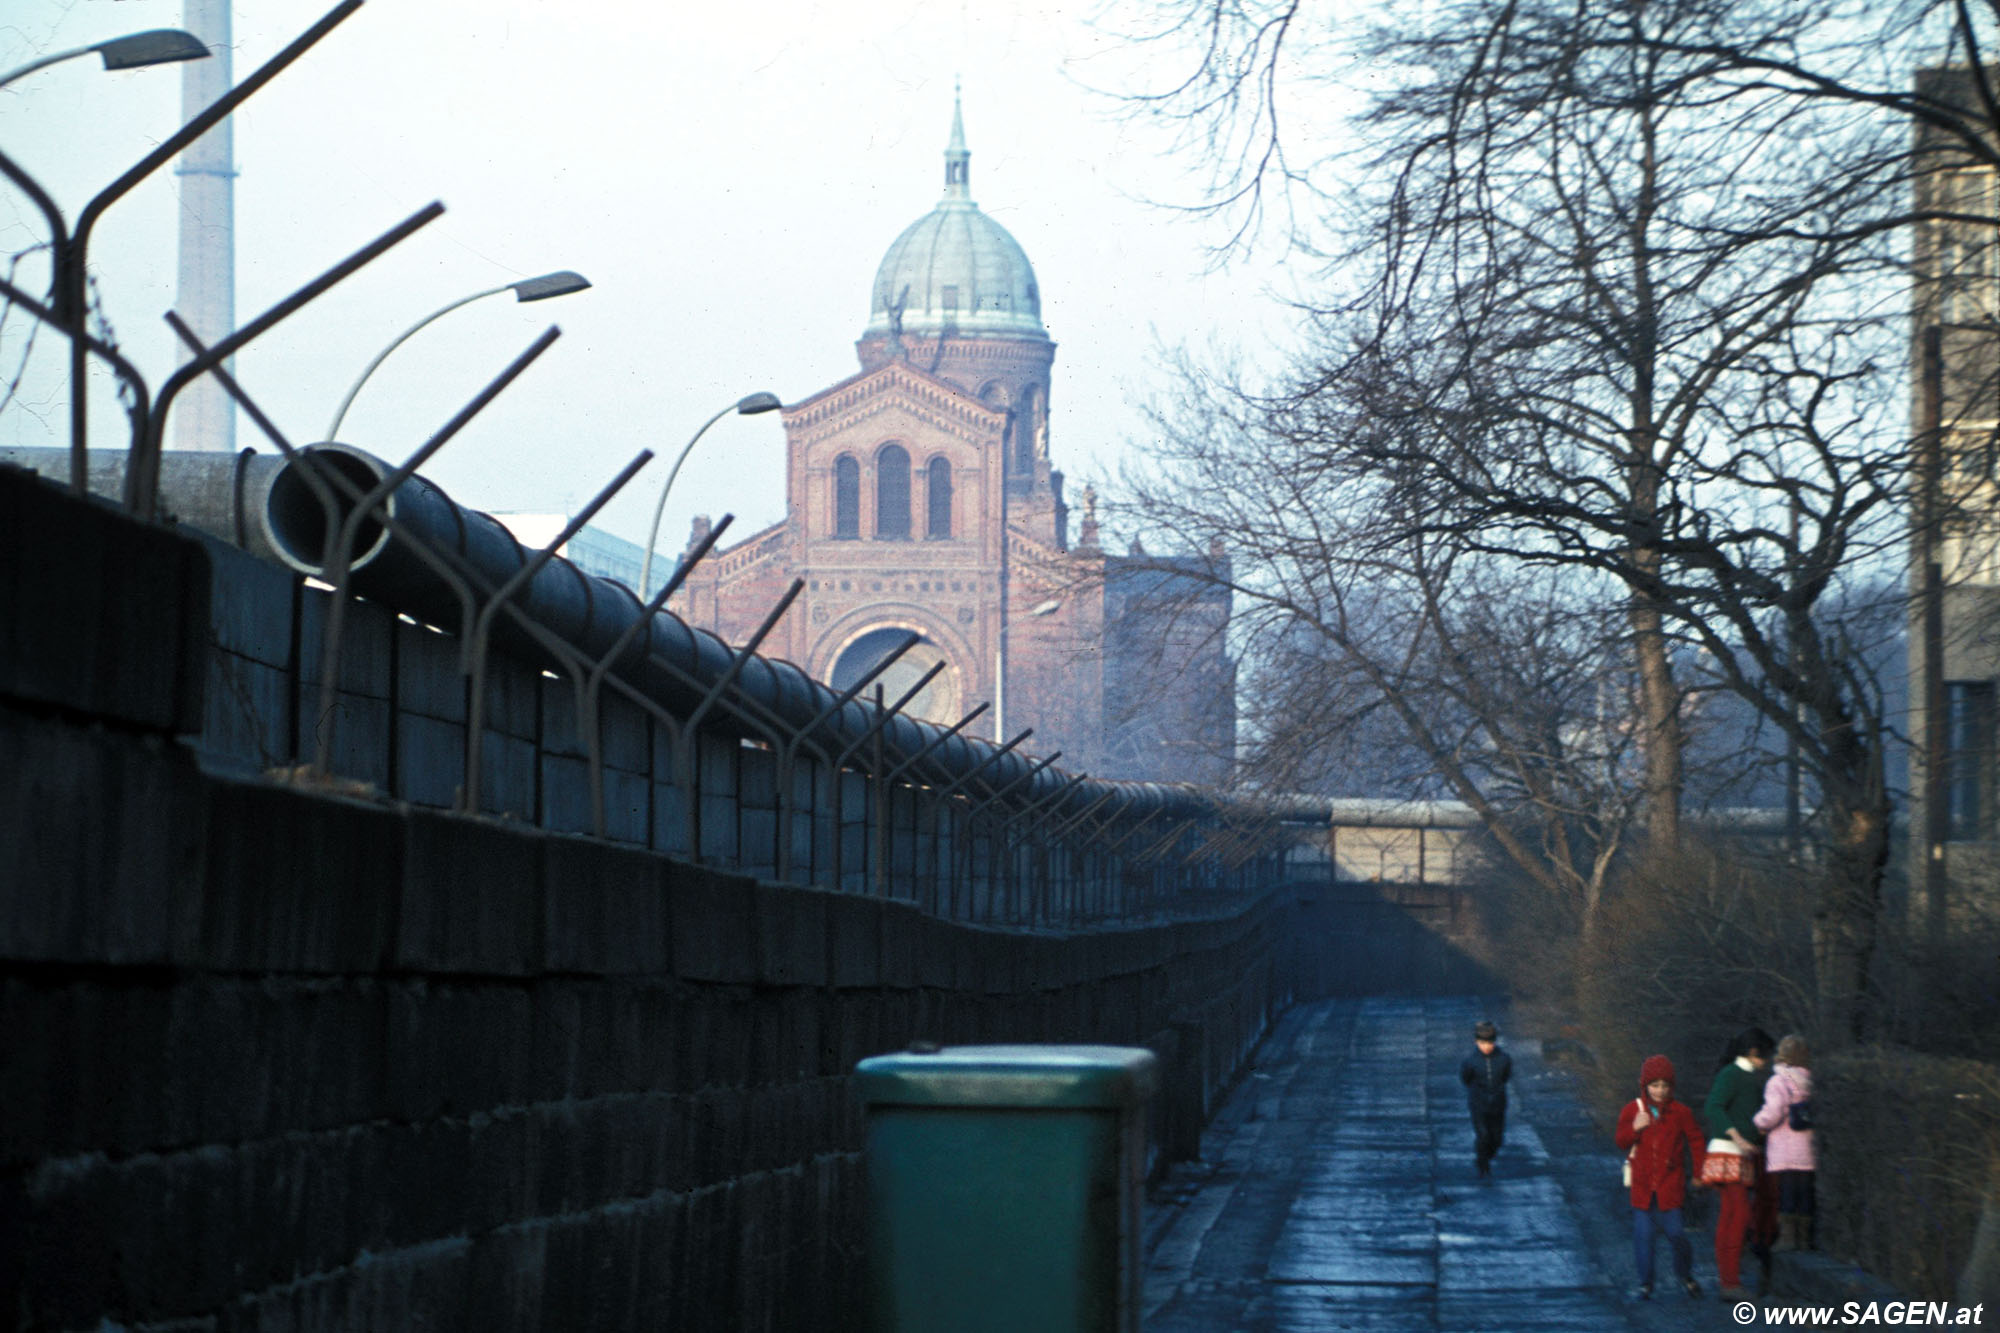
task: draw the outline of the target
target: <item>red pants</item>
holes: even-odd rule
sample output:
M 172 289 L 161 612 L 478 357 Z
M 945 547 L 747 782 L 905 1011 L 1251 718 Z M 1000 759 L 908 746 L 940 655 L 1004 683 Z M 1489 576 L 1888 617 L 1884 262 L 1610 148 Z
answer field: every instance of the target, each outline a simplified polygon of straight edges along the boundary
M 1740 1260 L 1746 1240 L 1755 1248 L 1767 1247 L 1776 1233 L 1776 1191 L 1768 1186 L 1768 1175 L 1760 1174 L 1754 1186 L 1732 1183 L 1719 1186 L 1720 1207 L 1715 1229 L 1715 1252 L 1719 1283 L 1724 1288 L 1740 1287 Z

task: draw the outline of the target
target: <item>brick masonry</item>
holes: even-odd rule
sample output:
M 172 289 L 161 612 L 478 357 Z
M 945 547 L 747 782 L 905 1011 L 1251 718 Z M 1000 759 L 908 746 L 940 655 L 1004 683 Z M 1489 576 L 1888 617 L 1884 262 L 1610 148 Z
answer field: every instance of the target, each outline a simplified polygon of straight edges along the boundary
M 1063 753 L 1065 767 L 1104 778 L 1215 784 L 1227 781 L 1235 734 L 1235 665 L 1225 649 L 1230 598 L 1210 582 L 1229 573 L 1223 551 L 1173 557 L 1107 554 L 1100 546 L 1090 503 L 1073 547 L 1062 479 L 1048 455 L 1047 408 L 1053 345 L 1039 338 L 945 337 L 907 341 L 899 354 L 878 337 L 860 342 L 861 373 L 785 408 L 787 518 L 713 553 L 692 574 L 673 606 L 685 618 L 735 644 L 748 640 L 796 577 L 804 593 L 766 639 L 763 650 L 844 686 L 838 664 L 884 631 L 924 636 L 915 661 L 946 663 L 938 683 L 910 705 L 912 713 L 949 725 L 984 700 L 994 709 L 974 725 L 982 737 L 1034 727 L 1029 753 Z M 895 471 L 911 469 L 907 502 L 915 525 L 883 534 L 877 513 L 885 449 L 896 453 Z M 940 504 L 951 513 L 948 533 L 926 535 L 933 461 L 953 479 Z M 856 527 L 841 531 L 837 477 L 847 466 L 855 479 Z

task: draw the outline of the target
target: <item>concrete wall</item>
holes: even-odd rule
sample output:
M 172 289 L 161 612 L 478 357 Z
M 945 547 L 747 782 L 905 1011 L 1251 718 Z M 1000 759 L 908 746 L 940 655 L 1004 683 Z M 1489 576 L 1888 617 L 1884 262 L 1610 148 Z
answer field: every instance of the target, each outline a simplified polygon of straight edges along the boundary
M 1211 918 L 1066 933 L 1013 931 L 942 920 L 903 902 L 770 883 L 516 822 L 433 811 L 347 785 L 303 786 L 214 772 L 179 737 L 215 715 L 200 685 L 233 609 L 211 609 L 205 551 L 165 530 L 129 524 L 105 507 L 0 485 L 0 1033 L 0 1307 L 24 1328 L 836 1329 L 852 1322 L 859 1284 L 858 1117 L 846 1076 L 859 1057 L 928 1041 L 1083 1041 L 1151 1045 L 1167 1064 L 1152 1137 L 1158 1150 L 1183 1153 L 1282 998 L 1273 959 L 1278 907 L 1254 896 Z
M 993 818 L 1030 797 L 1030 785 L 976 820 L 963 799 L 929 799 L 951 774 L 888 749 L 877 767 L 897 775 L 882 783 L 866 776 L 876 752 L 865 744 L 836 782 L 826 763 L 804 745 L 787 779 L 777 750 L 788 736 L 726 692 L 697 728 L 687 731 L 607 687 L 600 708 L 601 767 L 595 770 L 579 730 L 575 685 L 501 635 L 486 660 L 477 746 L 470 745 L 471 689 L 460 667 L 461 639 L 400 612 L 426 604 L 403 585 L 397 606 L 355 598 L 345 605 L 333 698 L 322 703 L 323 653 L 333 598 L 288 570 L 215 540 L 203 539 L 211 613 L 199 635 L 201 711 L 186 736 L 208 767 L 252 774 L 316 759 L 322 736 L 330 738 L 327 768 L 388 797 L 437 808 L 465 807 L 558 832 L 592 832 L 601 795 L 605 838 L 772 878 L 886 894 L 962 919 L 1050 924 L 1123 916 L 1186 893 L 1235 890 L 1272 868 L 1263 862 L 1231 867 L 1212 858 L 1139 860 L 1090 852 L 1081 836 L 1044 841 L 1029 821 L 1002 847 Z M 1148 808 L 1119 802 L 1108 819 L 1110 836 L 1145 823 Z M 962 793 L 1003 784 L 1004 764 Z M 1091 798 L 1087 788 L 1069 803 L 1072 815 Z M 1054 753 L 1039 737 L 1028 749 Z
M 1402 994 L 1477 994 L 1503 991 L 1506 986 L 1475 957 L 1481 933 L 1472 890 L 1463 884 L 1365 883 L 1327 879 L 1297 882 L 1290 891 L 1282 964 L 1287 982 L 1298 998 Z

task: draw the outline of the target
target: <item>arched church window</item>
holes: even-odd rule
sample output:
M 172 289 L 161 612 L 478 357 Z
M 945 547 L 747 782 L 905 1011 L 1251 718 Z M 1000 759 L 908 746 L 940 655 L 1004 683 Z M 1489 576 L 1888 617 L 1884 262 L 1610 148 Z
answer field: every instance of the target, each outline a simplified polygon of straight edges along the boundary
M 952 483 L 950 463 L 943 457 L 934 457 L 927 466 L 927 536 L 934 539 L 949 538 L 951 534 Z
M 880 539 L 909 539 L 911 528 L 910 503 L 910 461 L 908 453 L 900 445 L 890 444 L 881 449 L 876 459 L 877 481 L 876 536 Z
M 843 454 L 836 459 L 834 466 L 834 537 L 838 539 L 857 539 L 860 534 L 860 471 L 858 463 L 852 456 Z

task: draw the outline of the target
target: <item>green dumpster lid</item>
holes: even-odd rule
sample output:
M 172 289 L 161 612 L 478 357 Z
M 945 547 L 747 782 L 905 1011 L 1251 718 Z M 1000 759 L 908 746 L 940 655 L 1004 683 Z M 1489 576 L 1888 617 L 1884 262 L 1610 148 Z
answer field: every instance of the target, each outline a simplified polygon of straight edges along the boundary
M 856 1088 L 864 1104 L 1041 1108 L 1127 1107 L 1143 1103 L 1157 1089 L 1157 1059 L 1145 1048 L 1080 1045 L 988 1045 L 914 1049 L 863 1059 L 855 1069 Z

